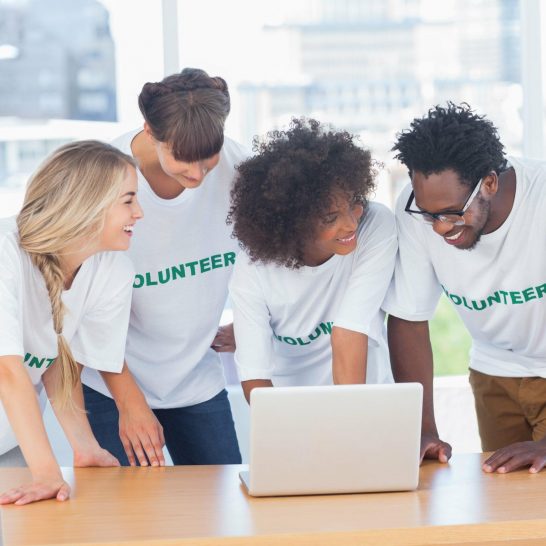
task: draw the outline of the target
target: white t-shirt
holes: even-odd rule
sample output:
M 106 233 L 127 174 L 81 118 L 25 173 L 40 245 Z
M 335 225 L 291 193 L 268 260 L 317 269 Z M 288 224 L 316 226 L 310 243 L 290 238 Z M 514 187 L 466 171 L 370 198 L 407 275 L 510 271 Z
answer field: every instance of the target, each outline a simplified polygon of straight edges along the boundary
M 357 249 L 346 256 L 335 255 L 319 266 L 292 269 L 272 264 L 251 263 L 245 253 L 239 256 L 230 286 L 230 295 L 233 305 L 236 345 L 235 360 L 240 380 L 269 379 L 277 386 L 332 384 L 332 372 L 331 329 L 333 325 L 368 335 L 367 383 L 393 382 L 385 337 L 384 314 L 380 308 L 392 276 L 397 248 L 396 228 L 393 214 L 381 204 L 371 203 L 358 229 Z
M 155 194 L 141 172 L 137 170 L 139 189 L 138 198 L 145 216 L 135 227 L 129 254 L 136 271 L 126 353 L 128 366 L 152 408 L 170 408 L 190 406 L 209 400 L 224 388 L 225 380 L 219 355 L 210 348 L 217 331 L 222 311 L 227 300 L 227 287 L 238 248 L 236 240 L 231 237 L 231 228 L 225 224 L 230 204 L 230 192 L 235 173 L 234 167 L 248 157 L 248 152 L 241 146 L 226 137 L 217 166 L 209 173 L 199 187 L 185 190 L 175 199 L 162 199 Z M 110 395 L 99 374 L 89 371 L 84 374 L 84 383 L 105 395 Z M 112 144 L 131 156 L 131 142 L 141 130 L 136 130 L 119 138 Z
M 449 245 L 427 225 L 421 224 L 403 211 L 411 189 L 407 187 L 398 199 L 396 215 L 399 229 L 399 250 L 393 283 L 389 289 L 384 308 L 388 313 L 406 320 L 423 321 L 432 319 L 442 289 L 457 309 L 473 340 L 469 363 L 472 368 L 485 374 L 509 377 L 546 376 L 546 162 L 509 158 L 516 175 L 516 193 L 512 210 L 503 225 L 494 232 L 482 236 L 476 247 L 470 251 L 460 250 Z
M 134 271 L 127 257 L 120 252 L 104 252 L 92 256 L 83 263 L 69 290 L 63 291 L 62 298 L 67 310 L 64 317 L 63 334 L 76 360 L 84 366 L 111 372 L 120 372 L 122 368 L 130 308 L 131 288 Z M 0 355 L 20 355 L 39 396 L 42 390 L 41 376 L 54 361 L 57 356 L 57 337 L 54 331 L 50 301 L 42 274 L 33 264 L 29 255 L 20 248 L 15 218 L 0 219 L 0 335 Z M 0 453 L 4 453 L 18 445 L 4 410 L 0 404 Z

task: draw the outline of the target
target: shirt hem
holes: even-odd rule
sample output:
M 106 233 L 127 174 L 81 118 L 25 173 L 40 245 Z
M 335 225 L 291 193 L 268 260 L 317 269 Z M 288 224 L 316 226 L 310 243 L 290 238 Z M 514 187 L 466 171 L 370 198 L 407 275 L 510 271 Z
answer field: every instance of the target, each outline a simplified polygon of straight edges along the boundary
M 434 316 L 435 310 L 431 312 L 411 313 L 398 308 L 388 308 L 390 307 L 382 307 L 386 314 L 405 320 L 414 322 L 423 321 L 430 321 Z
M 123 358 L 119 362 L 100 360 L 94 359 L 76 351 L 72 351 L 73 356 L 77 362 L 89 368 L 99 371 L 111 372 L 116 373 L 121 373 L 123 366 Z

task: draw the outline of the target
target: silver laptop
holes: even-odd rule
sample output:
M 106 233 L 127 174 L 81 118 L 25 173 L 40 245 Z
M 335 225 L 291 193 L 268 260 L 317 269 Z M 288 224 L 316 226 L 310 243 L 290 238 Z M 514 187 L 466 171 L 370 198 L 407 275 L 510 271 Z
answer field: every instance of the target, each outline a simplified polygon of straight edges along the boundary
M 418 484 L 422 402 L 422 386 L 416 382 L 395 384 L 257 388 L 251 392 L 250 462 L 248 472 L 240 472 L 241 480 L 251 496 L 271 496 L 413 490 Z

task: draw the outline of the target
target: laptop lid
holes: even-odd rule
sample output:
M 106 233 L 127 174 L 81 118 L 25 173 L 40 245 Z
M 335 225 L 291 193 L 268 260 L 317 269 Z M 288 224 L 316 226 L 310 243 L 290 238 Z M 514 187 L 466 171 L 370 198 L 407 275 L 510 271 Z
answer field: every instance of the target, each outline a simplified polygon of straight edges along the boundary
M 251 393 L 250 461 L 249 476 L 241 476 L 252 496 L 292 495 L 411 490 L 418 486 L 422 401 L 422 386 L 416 382 L 395 384 L 256 388 Z

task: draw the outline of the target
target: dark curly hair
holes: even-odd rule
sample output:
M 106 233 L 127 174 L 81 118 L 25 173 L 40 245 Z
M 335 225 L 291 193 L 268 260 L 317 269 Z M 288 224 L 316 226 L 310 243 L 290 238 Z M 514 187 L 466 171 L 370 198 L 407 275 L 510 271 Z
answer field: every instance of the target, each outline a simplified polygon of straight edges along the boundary
M 264 263 L 273 263 L 291 268 L 298 268 L 304 265 L 303 258 L 307 243 L 314 239 L 319 222 L 324 218 L 331 206 L 334 192 L 344 191 L 350 199 L 358 198 L 365 206 L 367 198 L 374 189 L 375 165 L 369 152 L 356 145 L 354 136 L 344 131 L 338 132 L 328 129 L 313 119 L 293 118 L 287 131 L 271 131 L 264 139 L 255 138 L 253 147 L 256 155 L 237 166 L 238 174 L 231 193 L 231 207 L 228 217 L 228 224 L 233 224 L 233 233 L 252 260 Z
M 506 169 L 506 160 L 503 152 L 504 147 L 500 141 L 496 127 L 483 116 L 476 114 L 466 102 L 458 106 L 449 101 L 445 108 L 438 105 L 428 111 L 427 115 L 422 118 L 414 119 L 409 129 L 398 134 L 397 141 L 391 151 L 399 151 L 395 157 L 407 167 L 411 176 L 415 171 L 428 175 L 450 169 L 457 173 L 462 184 L 474 187 L 480 178 L 495 170 L 497 174 Z

